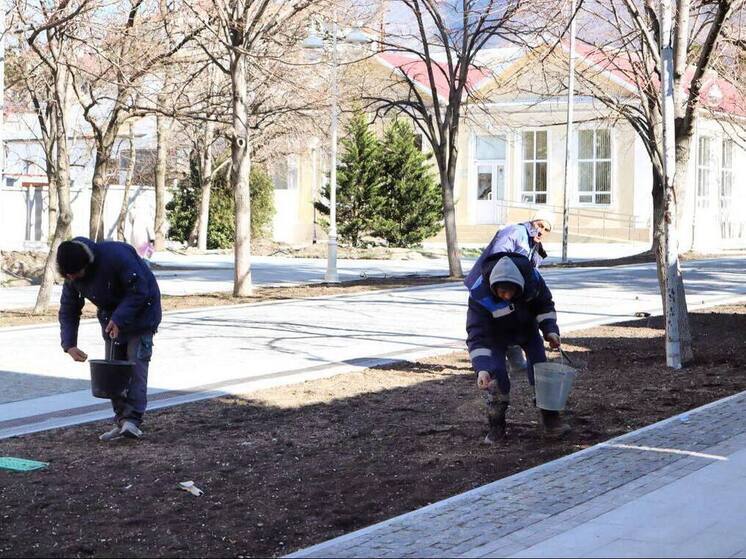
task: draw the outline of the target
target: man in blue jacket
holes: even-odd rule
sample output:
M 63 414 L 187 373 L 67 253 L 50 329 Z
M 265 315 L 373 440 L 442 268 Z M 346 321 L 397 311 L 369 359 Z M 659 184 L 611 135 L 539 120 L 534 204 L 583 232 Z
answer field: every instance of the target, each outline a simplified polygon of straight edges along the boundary
M 542 242 L 553 226 L 553 214 L 546 210 L 538 210 L 528 222 L 509 225 L 497 231 L 492 239 L 482 252 L 464 281 L 465 286 L 470 290 L 481 274 L 482 267 L 486 258 L 497 253 L 517 253 L 526 256 L 535 268 L 539 268 L 543 260 L 547 255 L 543 248 Z M 520 347 L 512 345 L 506 353 L 507 362 L 511 373 L 517 373 L 523 371 L 527 365 Z
M 102 328 L 107 357 L 112 352 L 115 359 L 135 362 L 134 372 L 126 396 L 112 400 L 115 417 L 115 427 L 98 437 L 104 442 L 124 438 L 139 439 L 142 435 L 140 427 L 147 404 L 147 379 L 153 344 L 153 337 L 161 320 L 161 305 L 159 288 L 153 274 L 131 245 L 120 242 L 106 241 L 97 243 L 82 237 L 60 243 L 57 254 L 58 270 L 65 279 L 60 304 L 59 317 L 62 349 L 76 361 L 85 362 L 89 356 L 78 347 L 77 339 L 81 313 L 86 298 L 97 307 L 97 316 Z
M 513 253 L 498 253 L 489 256 L 483 261 L 482 272 L 470 290 L 467 317 L 467 343 L 473 367 L 478 374 L 477 383 L 479 388 L 487 392 L 489 432 L 484 442 L 491 444 L 505 436 L 506 414 L 510 400 L 510 380 L 506 366 L 505 357 L 508 347 L 518 345 L 526 352 L 528 362 L 526 367 L 529 383 L 534 386 L 533 364 L 547 361 L 543 341 L 547 340 L 552 348 L 559 349 L 561 341 L 552 295 L 541 276 L 526 256 Z M 563 422 L 558 411 L 540 410 L 541 427 L 546 435 L 560 436 L 569 431 L 569 426 Z

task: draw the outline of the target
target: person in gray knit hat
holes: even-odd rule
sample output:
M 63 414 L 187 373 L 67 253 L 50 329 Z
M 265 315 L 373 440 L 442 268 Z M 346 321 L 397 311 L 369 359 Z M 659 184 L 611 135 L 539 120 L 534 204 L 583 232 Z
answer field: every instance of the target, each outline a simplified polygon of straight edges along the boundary
M 482 272 L 482 267 L 486 259 L 492 255 L 499 253 L 517 253 L 526 256 L 534 267 L 538 268 L 547 256 L 542 243 L 546 236 L 553 228 L 554 214 L 546 209 L 540 209 L 533 214 L 529 221 L 505 226 L 495 233 L 494 237 L 482 252 L 464 281 L 465 286 L 470 289 Z M 517 375 L 526 369 L 527 363 L 520 346 L 510 346 L 506 353 L 506 362 L 510 372 Z
M 484 443 L 492 444 L 506 435 L 506 415 L 510 400 L 511 383 L 506 366 L 505 355 L 509 347 L 516 345 L 521 347 L 527 354 L 526 371 L 530 385 L 534 385 L 533 365 L 547 360 L 544 345 L 546 340 L 552 348 L 559 349 L 561 341 L 552 294 L 541 276 L 525 256 L 513 253 L 500 253 L 489 256 L 483 263 L 482 272 L 470 291 L 467 316 L 467 344 L 473 367 L 477 374 L 477 387 L 486 391 L 489 429 Z M 559 412 L 540 409 L 539 416 L 543 434 L 551 436 L 562 436 L 571 429 L 563 420 Z

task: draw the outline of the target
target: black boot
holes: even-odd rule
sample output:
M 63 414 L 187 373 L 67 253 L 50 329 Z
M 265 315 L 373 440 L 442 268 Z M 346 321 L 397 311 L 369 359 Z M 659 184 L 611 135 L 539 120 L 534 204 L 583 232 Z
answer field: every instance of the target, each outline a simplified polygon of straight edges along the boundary
M 562 418 L 559 411 L 540 409 L 540 423 L 543 434 L 548 437 L 557 438 L 564 436 L 571 431 L 570 427 Z
M 493 444 L 498 441 L 502 440 L 505 436 L 506 428 L 506 412 L 510 402 L 504 401 L 497 401 L 488 404 L 488 415 L 489 431 L 484 440 L 484 444 Z

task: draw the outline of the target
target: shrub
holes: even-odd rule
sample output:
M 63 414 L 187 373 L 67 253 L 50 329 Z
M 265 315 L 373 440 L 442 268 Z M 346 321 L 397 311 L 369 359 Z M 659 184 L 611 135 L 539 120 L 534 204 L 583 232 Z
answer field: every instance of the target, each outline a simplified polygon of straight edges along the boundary
M 229 248 L 233 246 L 235 238 L 235 218 L 233 194 L 229 186 L 229 171 L 227 167 L 214 177 L 211 190 L 207 245 L 208 249 Z M 192 160 L 190 167 L 190 176 L 180 182 L 172 199 L 167 208 L 170 223 L 169 238 L 183 242 L 187 241 L 193 225 L 197 218 L 197 209 L 200 192 L 199 172 L 196 161 Z M 271 232 L 271 224 L 274 213 L 274 192 L 271 179 L 262 167 L 254 165 L 251 170 L 250 180 L 251 224 L 252 239 L 268 236 Z

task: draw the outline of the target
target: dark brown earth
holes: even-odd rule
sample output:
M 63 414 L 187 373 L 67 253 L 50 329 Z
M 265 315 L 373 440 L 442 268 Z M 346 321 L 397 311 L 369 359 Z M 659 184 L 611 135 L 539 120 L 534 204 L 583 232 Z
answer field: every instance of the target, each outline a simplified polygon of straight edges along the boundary
M 49 468 L 31 473 L 0 472 L 0 556 L 138 556 L 277 556 L 351 531 L 512 474 L 711 401 L 746 389 L 746 306 L 738 305 L 691 313 L 697 362 L 683 372 L 673 372 L 664 366 L 662 320 L 654 318 L 572 333 L 563 342 L 572 359 L 584 364 L 566 412 L 575 431 L 562 442 L 541 439 L 524 378 L 515 383 L 507 440 L 494 448 L 479 445 L 485 431 L 482 403 L 465 353 L 400 364 L 235 397 L 223 398 L 152 412 L 148 418 L 142 442 L 99 443 L 95 437 L 109 426 L 103 422 L 0 441 L 0 455 L 49 461 Z M 176 488 L 178 482 L 191 480 L 206 492 L 199 498 Z

